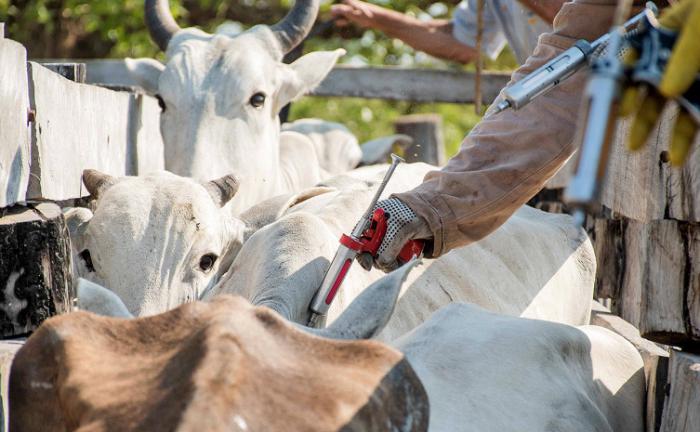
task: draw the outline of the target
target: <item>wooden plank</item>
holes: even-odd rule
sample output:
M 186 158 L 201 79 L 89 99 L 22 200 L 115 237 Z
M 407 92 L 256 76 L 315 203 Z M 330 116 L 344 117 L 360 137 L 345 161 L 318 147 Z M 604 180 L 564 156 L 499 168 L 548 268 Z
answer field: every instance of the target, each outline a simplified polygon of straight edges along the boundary
M 700 355 L 673 350 L 671 354 L 669 375 L 670 389 L 669 395 L 665 403 L 661 427 L 661 432 L 695 432 L 700 431 Z
M 89 194 L 82 186 L 81 175 L 84 169 L 93 168 L 116 176 L 131 175 L 161 169 L 163 165 L 162 150 L 163 146 L 159 131 L 159 119 L 160 111 L 155 100 L 149 96 L 113 91 L 90 85 L 81 84 L 70 81 L 36 63 L 30 62 L 30 103 L 36 114 L 32 130 L 32 163 L 28 197 L 64 201 Z
M 629 152 L 626 147 L 631 123 L 629 119 L 620 121 L 617 126 L 616 133 L 609 160 L 607 177 L 601 189 L 600 199 L 602 204 L 613 212 L 628 218 L 644 222 L 666 219 L 700 222 L 700 150 L 700 133 L 693 146 L 688 161 L 683 168 L 670 167 L 667 152 L 678 108 L 674 104 L 670 104 L 662 113 L 661 119 L 651 134 L 646 145 L 640 152 Z M 550 189 L 565 187 L 574 173 L 575 156 L 544 187 Z
M 336 66 L 326 78 L 311 94 L 315 96 L 334 97 L 354 97 L 393 100 L 404 100 L 430 103 L 437 102 L 460 103 L 473 103 L 475 73 L 426 69 L 409 69 L 393 67 L 366 67 Z M 510 80 L 510 75 L 501 73 L 489 73 L 482 76 L 482 92 L 484 100 L 490 102 L 497 96 L 500 90 Z
M 441 166 L 446 162 L 445 151 L 442 130 L 442 117 L 437 114 L 417 114 L 399 117 L 394 123 L 395 130 L 397 134 L 405 135 L 411 137 L 413 141 L 404 152 L 404 159 L 408 162 L 423 162 L 434 165 Z
M 413 69 L 394 67 L 364 67 L 337 65 L 325 80 L 312 92 L 311 96 L 336 97 L 354 97 L 375 99 L 402 100 L 418 102 L 474 103 L 474 86 L 475 74 L 471 72 L 425 69 Z M 89 60 L 73 60 L 87 65 L 87 83 L 116 85 L 129 87 L 138 85 L 130 76 L 123 60 L 110 59 Z M 489 72 L 482 75 L 482 91 L 484 101 L 491 102 L 510 79 L 510 73 Z M 45 59 L 38 62 L 53 62 L 57 60 Z
M 596 289 L 595 294 L 595 298 L 610 298 L 615 299 L 619 298 L 619 291 L 623 283 L 622 278 L 624 274 L 625 262 L 625 250 L 624 237 L 625 221 L 621 220 L 595 219 L 594 224 L 594 228 L 591 237 L 597 261 L 596 281 L 595 285 Z
M 646 410 L 646 432 L 660 432 L 663 415 L 663 411 L 666 397 L 666 392 L 668 385 L 670 360 L 668 356 L 665 357 L 659 356 L 654 367 L 655 372 L 650 375 L 647 381 Z
M 692 270 L 687 264 L 686 254 L 687 246 L 681 232 L 682 228 L 674 221 L 660 221 L 652 223 L 649 232 L 648 260 L 646 266 L 644 286 L 646 290 L 647 303 L 644 318 L 641 323 L 640 330 L 654 340 L 665 340 L 670 344 L 686 333 L 684 314 L 685 277 Z
M 613 298 L 613 310 L 634 325 L 638 327 L 645 338 L 661 343 L 689 348 L 700 348 L 700 224 L 666 220 L 654 221 L 647 223 L 624 219 L 619 221 L 597 220 L 594 228 L 595 248 L 598 261 L 598 296 Z
M 36 329 L 43 321 L 51 316 L 70 311 L 75 294 L 72 282 L 71 251 L 68 231 L 59 206 L 46 202 L 35 204 L 30 207 L 16 206 L 4 209 L 0 221 L 0 284 L 3 288 L 0 294 L 0 337 L 4 338 L 22 336 Z
M 135 93 L 130 95 L 128 119 L 129 141 L 132 154 L 132 165 L 130 170 L 140 175 L 155 171 L 165 170 L 164 161 L 164 146 L 160 130 L 160 117 L 161 109 L 156 98 L 147 95 Z
M 30 171 L 30 139 L 28 123 L 29 99 L 27 74 L 26 69 L 26 51 L 23 46 L 9 39 L 0 39 L 0 207 L 5 207 L 21 201 L 25 200 Z
M 672 103 L 663 112 L 659 123 L 647 142 L 646 146 L 642 151 L 633 153 L 626 150 L 626 143 L 629 132 L 630 121 L 625 121 L 620 123 L 611 155 L 608 170 L 608 176 L 601 194 L 601 202 L 613 211 L 626 217 L 642 221 L 669 219 L 700 222 L 700 153 L 697 149 L 700 144 L 700 133 L 695 142 L 687 163 L 683 168 L 672 168 L 668 162 L 667 151 L 678 109 Z

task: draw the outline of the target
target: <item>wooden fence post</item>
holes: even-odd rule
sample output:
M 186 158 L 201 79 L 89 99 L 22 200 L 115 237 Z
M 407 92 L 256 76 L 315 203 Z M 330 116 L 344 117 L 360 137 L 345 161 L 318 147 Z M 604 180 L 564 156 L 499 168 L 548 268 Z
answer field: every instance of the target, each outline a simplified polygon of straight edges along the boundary
M 0 292 L 0 338 L 6 338 L 24 335 L 34 330 L 45 320 L 51 316 L 70 311 L 75 294 L 72 282 L 71 253 L 70 241 L 66 224 L 59 207 L 53 203 L 43 202 L 26 207 L 17 205 L 0 210 L 0 284 L 3 288 Z
M 445 163 L 445 152 L 442 131 L 442 119 L 440 115 L 436 114 L 415 114 L 401 117 L 394 122 L 395 128 L 397 134 L 403 134 L 409 136 L 413 139 L 413 144 L 405 150 L 404 157 L 407 162 L 424 162 L 430 164 L 441 166 Z
M 671 354 L 669 377 L 670 385 L 670 391 L 666 400 L 661 425 L 661 432 L 688 432 L 700 430 L 700 356 L 684 352 L 673 350 Z

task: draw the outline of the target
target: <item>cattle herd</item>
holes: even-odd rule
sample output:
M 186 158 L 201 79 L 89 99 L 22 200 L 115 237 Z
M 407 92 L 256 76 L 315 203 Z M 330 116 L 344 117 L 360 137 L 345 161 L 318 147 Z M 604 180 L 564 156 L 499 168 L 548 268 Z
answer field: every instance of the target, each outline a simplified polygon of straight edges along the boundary
M 168 172 L 120 178 L 93 170 L 83 171 L 83 182 L 94 200 L 91 207 L 64 210 L 73 248 L 79 311 L 49 319 L 30 337 L 14 359 L 10 381 L 10 428 L 19 431 L 519 431 L 644 431 L 645 382 L 642 359 L 633 346 L 617 334 L 589 324 L 595 275 L 595 259 L 590 240 L 570 217 L 523 207 L 502 227 L 484 240 L 432 260 L 414 261 L 389 274 L 352 267 L 322 329 L 306 328 L 310 306 L 343 232 L 349 232 L 367 207 L 388 166 L 382 164 L 357 167 L 364 152 L 344 127 L 311 120 L 281 127 L 277 116 L 282 107 L 318 84 L 344 52 L 313 52 L 288 65 L 280 60 L 307 35 L 318 13 L 319 0 L 298 1 L 280 24 L 256 26 L 238 35 L 179 28 L 169 11 L 167 0 L 146 0 L 146 23 L 155 42 L 166 52 L 166 64 L 149 59 L 129 60 L 130 71 L 162 104 L 161 126 Z M 385 193 L 404 191 L 418 185 L 432 166 L 419 163 L 399 166 Z

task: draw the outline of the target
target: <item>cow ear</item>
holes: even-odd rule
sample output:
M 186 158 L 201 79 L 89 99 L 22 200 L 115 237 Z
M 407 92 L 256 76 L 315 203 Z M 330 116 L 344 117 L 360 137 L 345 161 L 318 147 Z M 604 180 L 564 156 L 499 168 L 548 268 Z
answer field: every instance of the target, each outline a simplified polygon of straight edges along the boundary
M 126 58 L 125 63 L 129 76 L 149 94 L 154 95 L 158 93 L 158 84 L 160 76 L 165 67 L 163 64 L 153 59 L 148 58 L 138 59 Z
M 338 58 L 345 54 L 345 49 L 338 49 L 333 51 L 316 51 L 303 56 L 289 65 L 285 65 L 287 73 L 284 74 L 283 83 L 278 94 L 276 102 L 276 109 L 279 110 L 288 103 L 314 89 L 326 76 L 337 62 Z
M 133 318 L 133 316 L 128 310 L 120 297 L 112 291 L 106 288 L 85 279 L 79 277 L 77 285 L 78 308 L 86 311 L 105 316 L 127 318 Z
M 375 282 L 362 292 L 338 318 L 328 328 L 311 332 L 320 336 L 335 339 L 369 339 L 378 334 L 385 326 L 393 313 L 402 285 L 411 269 L 421 262 L 417 260 L 413 260 Z
M 217 179 L 202 184 L 209 193 L 216 204 L 222 207 L 234 197 L 240 185 L 240 181 L 238 177 L 234 175 L 227 175 Z
M 82 178 L 83 182 L 93 198 L 98 199 L 105 191 L 118 182 L 117 178 L 105 173 L 92 169 L 87 169 L 83 171 Z
M 78 253 L 83 250 L 85 233 L 89 222 L 94 214 L 89 209 L 80 207 L 73 207 L 75 208 L 70 208 L 63 211 L 63 215 L 68 229 L 72 247 Z

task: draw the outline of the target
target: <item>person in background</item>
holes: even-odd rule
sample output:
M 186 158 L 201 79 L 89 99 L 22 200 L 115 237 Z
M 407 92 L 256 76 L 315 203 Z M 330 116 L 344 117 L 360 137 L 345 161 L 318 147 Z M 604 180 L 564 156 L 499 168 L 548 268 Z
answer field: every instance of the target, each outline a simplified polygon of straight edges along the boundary
M 420 20 L 398 12 L 358 0 L 345 0 L 331 7 L 331 14 L 336 20 L 337 25 L 345 25 L 350 22 L 364 28 L 378 29 L 391 37 L 398 38 L 413 48 L 439 58 L 467 64 L 477 59 L 477 0 L 464 0 L 455 9 L 452 20 L 435 19 L 426 21 Z M 494 60 L 507 43 L 513 51 L 521 65 L 533 51 L 540 34 L 551 31 L 552 20 L 565 0 L 484 0 L 483 20 L 482 53 Z

